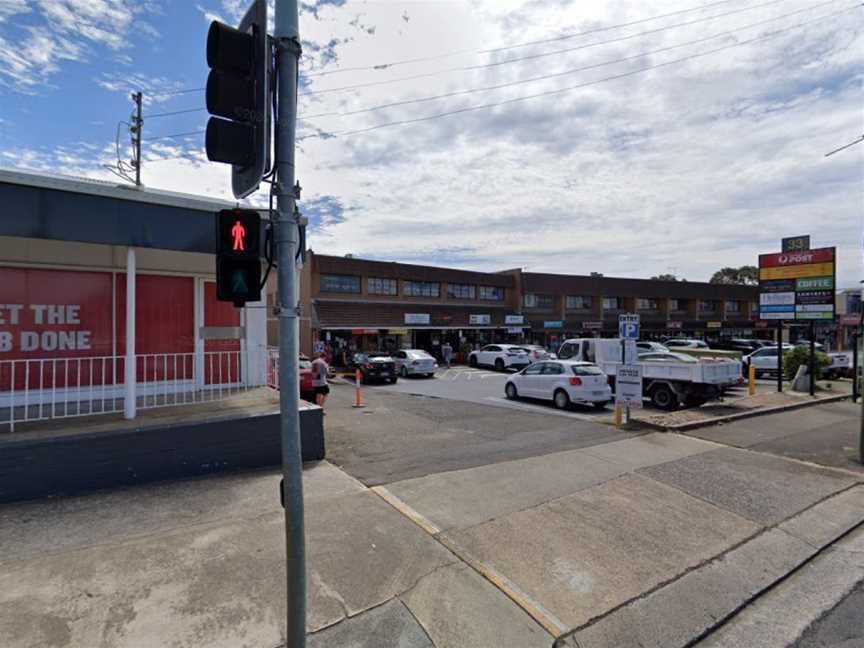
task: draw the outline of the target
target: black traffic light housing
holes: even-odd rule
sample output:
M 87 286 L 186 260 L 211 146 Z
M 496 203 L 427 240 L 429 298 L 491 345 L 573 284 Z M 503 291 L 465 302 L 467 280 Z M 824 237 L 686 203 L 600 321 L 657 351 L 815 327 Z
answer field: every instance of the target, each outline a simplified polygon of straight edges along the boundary
M 253 210 L 232 209 L 219 211 L 216 218 L 217 251 L 216 268 L 217 300 L 231 302 L 238 307 L 242 307 L 247 302 L 261 300 L 261 267 L 260 214 Z
M 207 111 L 213 115 L 206 126 L 205 144 L 208 160 L 232 164 L 232 191 L 236 198 L 246 197 L 259 187 L 263 175 L 269 171 L 271 131 L 271 89 L 272 57 L 267 32 L 267 0 L 255 0 L 237 29 L 216 21 L 211 22 L 207 40 L 207 62 L 211 70 L 207 80 L 206 95 Z

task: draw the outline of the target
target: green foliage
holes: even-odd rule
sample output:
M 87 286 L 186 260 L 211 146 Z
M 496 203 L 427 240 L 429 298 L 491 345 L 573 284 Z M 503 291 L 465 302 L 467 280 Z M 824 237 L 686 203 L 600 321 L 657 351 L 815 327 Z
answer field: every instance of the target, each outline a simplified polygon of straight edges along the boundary
M 710 283 L 717 284 L 758 285 L 759 279 L 759 272 L 757 267 L 745 265 L 739 268 L 725 267 L 714 273 L 709 281 Z
M 652 277 L 651 276 L 651 280 L 670 281 L 687 281 L 683 279 L 679 279 L 675 274 L 660 274 Z
M 788 380 L 794 379 L 799 367 L 803 365 L 807 367 L 809 363 L 810 351 L 809 346 L 800 346 L 783 354 L 783 366 L 785 378 Z M 824 371 L 832 363 L 830 358 L 827 354 L 816 351 L 815 371 L 816 379 L 820 379 Z

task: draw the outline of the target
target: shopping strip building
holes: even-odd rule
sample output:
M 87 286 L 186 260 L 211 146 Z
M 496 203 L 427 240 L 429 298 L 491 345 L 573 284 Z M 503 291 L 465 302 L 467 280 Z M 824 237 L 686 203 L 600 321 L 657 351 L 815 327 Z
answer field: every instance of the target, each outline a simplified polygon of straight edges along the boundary
M 278 392 L 266 387 L 276 376 L 267 344 L 266 306 L 263 301 L 238 309 L 215 298 L 215 212 L 235 204 L 193 196 L 0 168 L 0 445 L 0 499 L 14 499 L 25 485 L 37 494 L 77 489 L 89 475 L 110 486 L 112 477 L 127 482 L 279 462 Z M 100 430 L 99 446 L 80 446 L 59 437 L 91 420 Z M 155 423 L 146 417 L 173 407 L 171 423 Z M 47 442 L 36 446 L 27 432 L 38 431 Z M 81 483 L 62 482 L 61 475 L 79 476 Z M 235 400 L 245 396 L 242 413 Z M 227 406 L 220 422 L 213 416 Z M 50 439 L 46 428 L 58 434 Z
M 746 286 L 588 276 L 530 273 L 515 269 L 491 273 L 317 254 L 309 251 L 301 276 L 301 349 L 308 354 L 323 345 L 333 349 L 344 347 L 372 350 L 395 347 L 415 347 L 434 351 L 446 341 L 459 352 L 490 342 L 536 343 L 553 348 L 562 340 L 573 336 L 615 335 L 619 313 L 639 312 L 645 337 L 658 337 L 662 335 L 711 337 L 759 334 L 769 337 L 773 333 L 758 321 L 758 289 Z M 267 334 L 272 345 L 277 338 L 277 322 L 271 313 Z M 275 300 L 275 282 L 268 287 L 268 301 Z

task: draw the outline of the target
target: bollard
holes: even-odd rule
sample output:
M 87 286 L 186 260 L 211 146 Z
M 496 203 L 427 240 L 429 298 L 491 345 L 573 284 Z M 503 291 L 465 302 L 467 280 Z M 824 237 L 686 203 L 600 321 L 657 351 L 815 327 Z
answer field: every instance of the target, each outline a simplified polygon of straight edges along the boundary
M 359 368 L 355 372 L 355 403 L 351 406 L 355 408 L 360 408 L 364 407 L 362 402 L 362 398 L 360 386 L 361 380 L 361 372 Z
M 623 414 L 621 405 L 616 404 L 614 410 L 614 423 L 617 428 L 621 428 L 622 422 Z
M 748 370 L 748 392 L 750 396 L 755 395 L 756 391 L 756 375 L 755 366 L 750 362 Z

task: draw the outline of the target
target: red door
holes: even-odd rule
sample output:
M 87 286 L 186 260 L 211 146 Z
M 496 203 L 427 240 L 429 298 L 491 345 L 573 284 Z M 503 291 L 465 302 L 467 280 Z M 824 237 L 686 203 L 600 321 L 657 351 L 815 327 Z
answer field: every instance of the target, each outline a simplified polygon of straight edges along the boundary
M 217 384 L 236 383 L 240 382 L 241 345 L 239 339 L 210 339 L 205 341 L 204 372 L 205 384 Z M 240 311 L 230 303 L 217 300 L 216 283 L 207 281 L 204 285 L 204 327 L 239 327 L 241 322 Z

